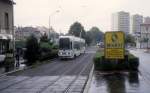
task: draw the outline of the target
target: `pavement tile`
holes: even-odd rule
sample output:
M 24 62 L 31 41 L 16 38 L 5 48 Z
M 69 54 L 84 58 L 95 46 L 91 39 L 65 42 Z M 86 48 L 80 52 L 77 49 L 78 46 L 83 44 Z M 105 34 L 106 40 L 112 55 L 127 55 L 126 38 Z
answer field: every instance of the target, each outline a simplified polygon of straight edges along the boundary
M 9 79 L 5 82 L 2 82 L 3 80 L 5 81 L 4 77 L 2 81 L 0 78 L 1 81 L 3 86 L 4 87 L 0 86 L 0 90 L 1 89 L 6 88 L 4 90 L 0 91 L 0 93 L 38 93 L 40 90 L 49 85 L 52 85 L 50 86 L 41 93 L 63 93 L 64 90 L 65 92 L 65 90 L 76 77 L 74 76 L 65 76 L 61 77 L 57 82 L 56 80 L 60 77 L 58 76 L 41 76 L 29 77 L 25 77 L 19 76 L 17 77 L 6 77 Z M 87 78 L 88 77 L 80 76 L 71 86 L 69 92 L 70 93 L 80 93 L 82 91 Z M 17 84 L 16 84 L 13 83 L 20 82 L 18 81 L 22 81 L 23 82 L 21 82 Z M 12 85 L 10 84 L 15 84 L 7 88 L 7 86 Z M 53 82 L 56 81 L 55 83 Z M 26 80 L 24 79 L 28 79 Z M 24 80 L 26 81 L 24 81 L 22 80 Z
M 16 78 L 16 76 L 3 76 L 5 77 L 0 77 L 0 83 L 3 82 L 9 81 L 10 80 Z
M 17 83 L 27 79 L 30 77 L 16 77 L 16 78 L 9 80 L 5 82 L 2 82 L 1 85 L 3 86 L 0 86 L 0 90 L 1 90 L 10 86 Z

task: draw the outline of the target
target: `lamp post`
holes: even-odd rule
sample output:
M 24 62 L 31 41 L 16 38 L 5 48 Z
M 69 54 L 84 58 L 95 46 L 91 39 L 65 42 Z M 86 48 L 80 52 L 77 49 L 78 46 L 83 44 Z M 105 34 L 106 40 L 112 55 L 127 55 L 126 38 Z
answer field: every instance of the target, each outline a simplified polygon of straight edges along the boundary
M 49 15 L 49 30 L 48 37 L 50 40 L 50 36 L 51 26 L 51 16 L 53 16 L 55 14 L 60 12 L 61 11 L 57 10 L 55 11 Z

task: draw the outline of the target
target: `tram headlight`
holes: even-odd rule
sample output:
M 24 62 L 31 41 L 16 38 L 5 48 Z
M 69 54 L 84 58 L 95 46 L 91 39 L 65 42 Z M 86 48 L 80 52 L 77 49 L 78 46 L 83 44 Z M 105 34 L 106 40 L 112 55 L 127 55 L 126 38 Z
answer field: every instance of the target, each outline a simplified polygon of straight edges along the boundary
M 62 52 L 59 52 L 59 55 L 62 55 Z

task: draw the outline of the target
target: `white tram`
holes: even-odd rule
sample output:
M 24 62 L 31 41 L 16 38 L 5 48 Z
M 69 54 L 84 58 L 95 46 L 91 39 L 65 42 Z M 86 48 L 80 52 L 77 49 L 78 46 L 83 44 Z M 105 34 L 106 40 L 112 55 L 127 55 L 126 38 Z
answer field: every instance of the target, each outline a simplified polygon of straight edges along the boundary
M 80 55 L 81 54 L 85 52 L 85 40 L 81 38 L 73 36 L 60 36 L 59 39 L 59 49 L 58 56 L 61 58 L 73 58 Z

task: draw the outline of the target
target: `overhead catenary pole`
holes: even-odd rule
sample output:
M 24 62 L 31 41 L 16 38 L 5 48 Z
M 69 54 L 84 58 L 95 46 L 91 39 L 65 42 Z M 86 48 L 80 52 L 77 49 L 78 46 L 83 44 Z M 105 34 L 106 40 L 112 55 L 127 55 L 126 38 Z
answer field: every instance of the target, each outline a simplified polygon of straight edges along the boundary
M 51 29 L 50 25 L 51 27 L 50 19 L 50 15 L 49 18 L 49 30 L 48 35 L 48 39 L 50 39 L 50 30 L 51 32 L 50 28 Z
M 50 39 L 51 26 L 51 16 L 61 11 L 57 10 L 55 11 L 49 15 L 49 27 L 48 38 Z

